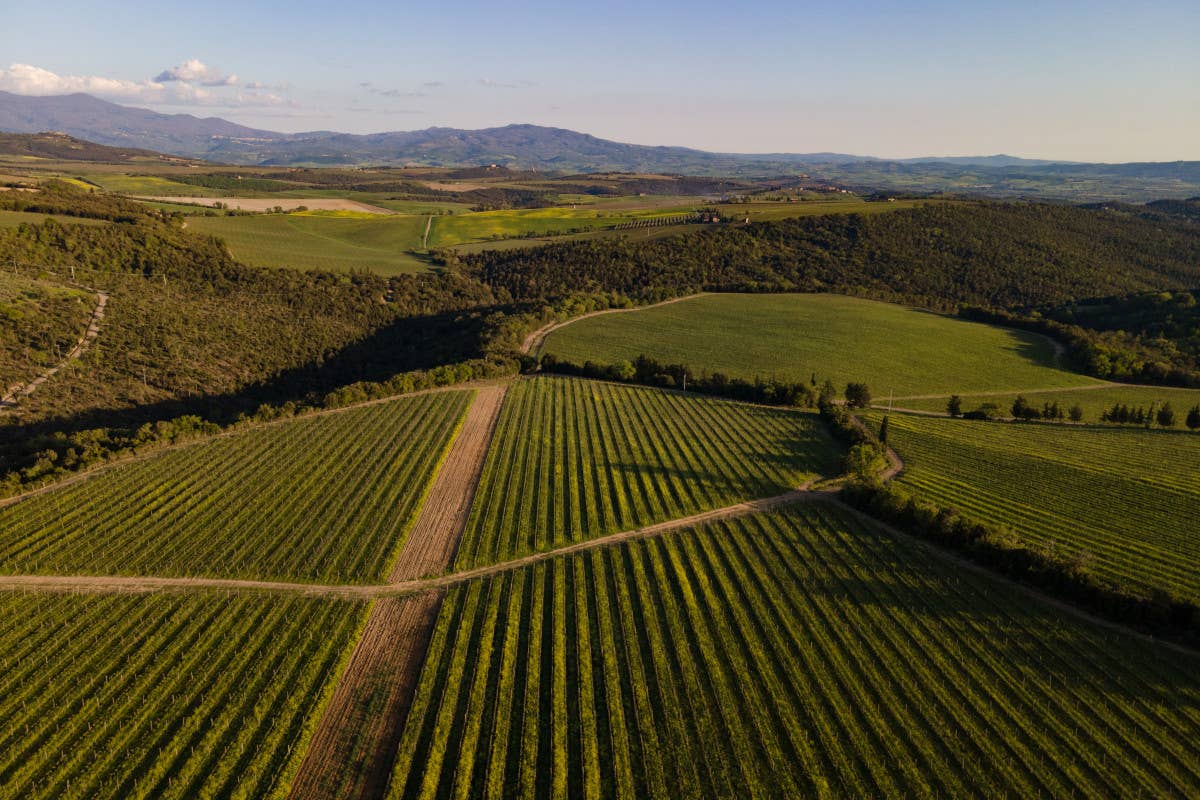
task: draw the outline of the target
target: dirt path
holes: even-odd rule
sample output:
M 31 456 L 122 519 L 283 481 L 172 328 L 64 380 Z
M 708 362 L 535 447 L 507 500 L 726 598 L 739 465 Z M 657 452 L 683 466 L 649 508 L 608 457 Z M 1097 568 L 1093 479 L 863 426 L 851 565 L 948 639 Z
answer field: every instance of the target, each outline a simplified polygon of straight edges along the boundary
M 428 247 L 427 242 L 431 230 L 431 226 L 433 218 L 431 214 L 427 219 L 427 223 L 423 235 L 422 249 L 427 251 Z
M 1126 387 L 1131 388 L 1151 388 L 1144 385 L 1108 382 L 1095 379 L 1098 383 L 1072 387 L 1015 389 L 1001 389 L 977 392 L 957 393 L 942 393 L 902 396 L 891 398 L 897 401 L 912 400 L 928 400 L 948 398 L 954 394 L 964 398 L 971 397 L 982 397 L 1013 394 L 1029 394 L 1066 393 Z
M 85 332 L 79 339 L 70 352 L 59 362 L 28 383 L 14 387 L 0 399 L 0 412 L 11 409 L 22 399 L 29 396 L 48 380 L 60 371 L 71 361 L 79 358 L 88 350 L 99 333 L 100 326 L 104 318 L 109 295 L 101 291 L 97 291 L 97 303 Z
M 546 336 L 554 331 L 585 319 L 601 315 L 641 311 L 675 303 L 694 298 L 705 296 L 709 293 L 699 293 L 669 299 L 655 304 L 630 308 L 622 308 L 606 309 L 587 313 L 564 321 L 549 323 L 527 335 L 522 343 L 521 352 L 525 354 L 535 354 L 540 348 Z
M 389 582 L 395 583 L 444 572 L 450 565 L 466 522 L 508 386 L 493 386 L 478 390 L 461 428 L 437 474 L 419 514 L 389 575 Z
M 508 385 L 486 387 L 478 391 L 421 508 L 388 578 L 393 587 L 420 593 L 410 597 L 385 598 L 375 603 L 348 665 L 321 720 L 291 788 L 291 798 L 377 798 L 383 795 L 444 593 L 444 584 L 419 581 L 421 576 L 444 571 L 450 566 L 465 524 Z
M 384 584 L 314 584 L 276 581 L 181 577 L 56 575 L 0 575 L 0 590 L 89 593 L 144 593 L 177 590 L 223 589 L 243 591 L 260 591 L 363 600 L 378 599 L 406 599 L 429 593 L 438 593 L 457 585 L 534 565 L 540 562 L 637 539 L 649 538 L 715 521 L 778 508 L 786 505 L 828 499 L 836 490 L 809 491 L 810 482 L 797 489 L 783 494 L 739 503 L 635 529 L 623 531 L 530 554 L 506 561 L 437 576 L 400 579 Z

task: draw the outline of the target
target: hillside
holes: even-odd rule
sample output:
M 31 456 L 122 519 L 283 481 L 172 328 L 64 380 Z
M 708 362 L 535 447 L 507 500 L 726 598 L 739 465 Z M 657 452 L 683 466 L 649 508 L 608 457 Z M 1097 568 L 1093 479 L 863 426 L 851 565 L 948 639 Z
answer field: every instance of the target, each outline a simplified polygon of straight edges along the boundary
M 1060 199 L 1081 201 L 1112 200 L 1139 202 L 1161 198 L 1179 199 L 1200 194 L 1200 162 L 1103 164 L 1067 163 L 1002 155 L 931 157 L 891 160 L 839 153 L 719 153 L 675 146 L 651 146 L 613 141 L 561 128 L 519 124 L 473 130 L 442 127 L 363 134 L 317 131 L 288 134 L 251 128 L 214 117 L 200 118 L 187 114 L 167 114 L 110 103 L 84 94 L 36 97 L 0 92 L 0 131 L 27 133 L 54 130 L 109 146 L 141 148 L 235 164 L 321 166 L 375 164 L 457 167 L 493 164 L 546 172 L 644 172 L 734 176 L 805 175 L 864 191 L 940 193 Z
M 166 164 L 190 163 L 190 159 L 166 155 L 149 150 L 101 145 L 57 131 L 44 131 L 32 134 L 0 133 L 0 156 L 10 156 L 71 161 L 119 163 L 124 162 L 139 162 L 139 167 L 146 162 L 158 162 Z

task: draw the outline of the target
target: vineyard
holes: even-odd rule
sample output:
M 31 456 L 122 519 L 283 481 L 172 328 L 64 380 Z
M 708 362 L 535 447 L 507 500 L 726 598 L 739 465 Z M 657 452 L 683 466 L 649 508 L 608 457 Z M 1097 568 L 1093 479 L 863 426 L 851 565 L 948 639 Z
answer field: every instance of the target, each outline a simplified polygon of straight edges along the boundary
M 537 378 L 516 383 L 509 391 L 455 564 L 461 570 L 575 541 L 668 520 L 754 498 L 783 493 L 815 477 L 837 471 L 837 449 L 814 415 L 654 390 L 571 379 Z
M 1079 620 L 1004 583 L 967 570 L 826 502 L 797 506 L 783 513 L 724 521 L 700 530 L 590 551 L 453 589 L 444 604 L 393 771 L 390 797 L 777 797 L 1020 796 L 1193 796 L 1200 792 L 1200 661 L 1187 654 Z
M 691 213 L 642 218 L 615 225 L 614 230 L 630 230 L 696 223 L 703 221 L 701 212 L 693 212 Z
M 316 714 L 328 693 L 360 625 L 365 605 L 279 596 L 198 593 L 138 596 L 0 595 L 0 617 L 6 620 L 0 635 L 0 779 L 5 798 L 210 798 L 283 796 L 311 734 Z
M 471 392 L 455 391 L 413 396 L 385 403 L 260 427 L 176 449 L 108 469 L 91 478 L 0 508 L 0 573 L 37 573 L 282 578 L 313 581 L 368 582 L 385 577 L 430 481 L 470 401 Z
M 1200 554 L 1200 539 L 1196 535 L 1196 513 L 1200 505 L 1200 436 L 1180 432 L 974 422 L 893 414 L 889 420 L 889 441 L 907 463 L 900 481 L 941 505 L 952 506 L 973 519 L 1009 526 L 1022 540 L 1078 559 L 1094 574 L 1145 593 L 1164 589 L 1190 600 L 1200 599 L 1200 576 L 1195 567 Z

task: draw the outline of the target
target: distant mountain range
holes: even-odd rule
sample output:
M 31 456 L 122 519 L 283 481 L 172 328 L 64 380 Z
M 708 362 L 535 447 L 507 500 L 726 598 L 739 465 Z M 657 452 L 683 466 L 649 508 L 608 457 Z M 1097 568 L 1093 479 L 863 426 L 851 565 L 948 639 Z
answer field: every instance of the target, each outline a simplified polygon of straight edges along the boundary
M 1029 197 L 1080 200 L 1116 199 L 1134 201 L 1166 197 L 1184 198 L 1200 193 L 1200 162 L 1094 164 L 1026 159 L 1010 156 L 934 157 L 894 160 L 839 153 L 730 154 L 679 147 L 626 144 L 558 128 L 522 124 L 477 130 L 434 127 L 423 130 L 359 135 L 325 131 L 290 134 L 251 128 L 213 117 L 201 118 L 188 114 L 167 114 L 115 104 L 84 94 L 37 97 L 0 92 L 0 131 L 23 133 L 61 131 L 83 140 L 120 148 L 146 150 L 224 163 L 254 165 L 423 165 L 456 167 L 495 163 L 512 168 L 574 173 L 611 171 L 736 176 L 806 174 L 864 191 L 981 194 L 1000 197 Z

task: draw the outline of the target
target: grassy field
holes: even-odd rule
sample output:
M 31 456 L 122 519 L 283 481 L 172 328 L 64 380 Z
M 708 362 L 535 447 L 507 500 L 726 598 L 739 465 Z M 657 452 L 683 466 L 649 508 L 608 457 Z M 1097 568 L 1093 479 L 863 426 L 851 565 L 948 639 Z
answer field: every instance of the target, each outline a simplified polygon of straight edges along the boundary
M 899 200 L 892 202 L 868 202 L 856 197 L 846 199 L 805 201 L 792 203 L 773 201 L 761 201 L 745 203 L 723 203 L 716 206 L 724 216 L 737 220 L 748 218 L 753 222 L 760 222 L 808 216 L 814 216 L 830 214 L 875 214 L 926 205 L 930 201 L 910 200 Z
M 220 196 L 221 192 L 201 186 L 197 186 L 172 180 L 168 177 L 149 175 L 132 175 L 107 172 L 84 175 L 86 181 L 107 191 L 121 194 L 175 196 Z
M 1102 412 L 1117 404 L 1148 408 L 1153 404 L 1157 407 L 1169 401 L 1178 419 L 1177 425 L 1182 426 L 1187 410 L 1200 404 L 1200 390 L 1193 390 L 1164 387 L 1111 384 L 1097 387 L 1068 391 L 1055 390 L 1023 393 L 1027 400 L 1040 408 L 1046 402 L 1057 402 L 1064 412 L 1077 403 L 1084 412 L 1083 422 L 1098 423 Z M 975 410 L 985 403 L 995 404 L 1003 415 L 1008 415 L 1017 392 L 967 396 L 962 398 L 963 411 Z M 949 397 L 942 396 L 937 398 L 896 399 L 895 406 L 929 411 L 944 412 Z
M 40 213 L 5 210 L 0 210 L 0 230 L 17 227 L 23 224 L 40 224 L 51 218 L 62 224 L 70 224 L 100 226 L 110 224 L 109 221 L 59 215 L 53 215 Z
M 695 205 L 685 207 L 618 210 L 600 210 L 596 207 L 568 208 L 562 207 L 492 211 L 434 217 L 428 247 L 450 247 L 472 241 L 491 239 L 515 239 L 532 235 L 565 234 L 574 231 L 613 227 L 620 224 L 669 218 L 685 215 L 695 210 Z
M 95 296 L 88 292 L 54 283 L 0 271 L 0 395 L 13 384 L 31 379 L 58 361 L 73 348 L 86 329 L 96 303 Z
M 761 497 L 783 493 L 812 478 L 837 472 L 838 449 L 812 414 L 737 404 L 717 399 L 574 379 L 537 378 L 516 383 L 509 391 L 456 560 L 456 567 L 464 568 Z
M 0 509 L 0 573 L 108 574 L 292 579 L 310 581 L 367 582 L 382 579 L 396 556 L 436 467 L 469 403 L 470 391 L 428 394 L 254 429 L 173 450 L 107 470 L 99 475 Z
M 409 252 L 422 249 L 422 241 L 428 218 L 419 216 L 314 215 L 308 214 L 270 214 L 249 216 L 194 217 L 189 220 L 189 228 L 224 239 L 235 258 L 252 266 L 275 267 L 337 271 L 364 270 L 388 274 L 424 271 L 429 265 Z
M 548 336 L 540 351 L 581 363 L 587 359 L 610 363 L 646 355 L 665 361 L 746 378 L 761 376 L 803 381 L 831 379 L 840 389 L 849 381 L 867 381 L 877 401 L 903 395 L 1089 385 L 1097 381 L 1058 369 L 1051 341 L 1033 334 L 959 320 L 901 306 L 836 295 L 812 294 L 770 295 L 705 295 L 647 310 L 598 316 L 563 327 Z
M 743 797 L 1190 796 L 1200 792 L 1200 658 L 1088 623 L 850 515 L 835 504 L 819 503 L 564 558 L 453 589 L 444 604 L 401 742 L 389 797 Z
M 1200 600 L 1200 537 L 1196 536 L 1200 493 L 1200 435 L 1182 432 L 979 422 L 891 414 L 888 441 L 906 462 L 900 481 L 942 505 L 953 506 L 971 518 L 1008 526 L 1022 539 L 1069 557 L 1080 556 L 1095 574 L 1145 593 L 1161 588 L 1193 601 Z M 878 423 L 879 411 L 868 416 Z
M 206 593 L 143 595 L 24 595 L 0 594 L 0 720 L 0 794 L 10 798 L 185 798 L 284 797 L 324 701 L 365 613 L 364 604 L 306 598 Z

